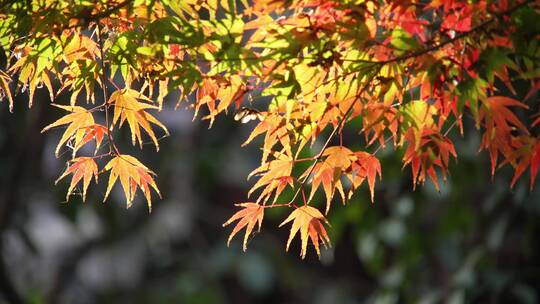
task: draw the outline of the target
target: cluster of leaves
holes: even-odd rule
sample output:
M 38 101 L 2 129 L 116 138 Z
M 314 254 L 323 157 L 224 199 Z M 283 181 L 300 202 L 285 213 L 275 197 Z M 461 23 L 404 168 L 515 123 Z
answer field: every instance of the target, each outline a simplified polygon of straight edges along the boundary
M 329 212 L 336 192 L 344 204 L 366 180 L 373 200 L 376 181 L 382 170 L 376 153 L 392 141 L 394 149 L 403 151 L 403 166 L 411 168 L 413 185 L 423 184 L 429 177 L 438 189 L 439 177 L 446 178 L 450 159 L 458 156 L 448 135 L 456 129 L 463 131 L 463 119 L 472 119 L 482 136 L 480 149 L 489 151 L 493 171 L 507 164 L 516 169 L 512 185 L 530 167 L 530 186 L 534 185 L 540 163 L 540 137 L 536 128 L 540 122 L 537 99 L 540 83 L 539 6 L 536 1 L 404 1 L 256 0 L 252 1 L 184 0 L 89 1 L 79 0 L 38 1 L 10 1 L 0 12 L 0 42 L 8 57 L 8 67 L 0 73 L 0 89 L 13 109 L 12 90 L 29 92 L 30 107 L 36 90 L 43 85 L 47 88 L 53 105 L 67 112 L 43 130 L 66 127 L 55 152 L 59 157 L 65 146 L 72 151 L 67 168 L 60 178 L 72 175 L 67 197 L 82 183 L 83 200 L 92 179 L 109 172 L 106 196 L 119 178 L 129 208 L 138 189 L 142 191 L 151 209 L 151 187 L 159 195 L 153 172 L 133 156 L 120 152 L 114 137 L 127 120 L 133 144 L 143 148 L 145 136 L 159 149 L 158 131 L 168 136 L 167 128 L 151 114 L 160 110 L 169 92 L 180 91 L 178 103 L 186 102 L 212 124 L 218 115 L 236 109 L 235 120 L 257 123 L 245 144 L 263 136 L 261 165 L 249 175 L 259 177 L 247 196 L 259 193 L 254 201 L 238 204 L 241 208 L 224 226 L 238 220 L 229 240 L 245 227 L 244 249 L 255 226 L 261 227 L 266 208 L 288 208 L 292 211 L 282 224 L 293 223 L 286 249 L 300 230 L 301 256 L 305 257 L 309 239 L 320 255 L 319 244 L 329 245 L 325 216 L 316 208 L 319 188 L 326 197 L 325 214 Z M 341 135 L 346 128 L 359 133 L 358 143 L 344 143 Z M 56 104 L 58 94 L 69 90 L 69 104 Z M 83 146 L 95 142 L 95 154 L 82 156 Z

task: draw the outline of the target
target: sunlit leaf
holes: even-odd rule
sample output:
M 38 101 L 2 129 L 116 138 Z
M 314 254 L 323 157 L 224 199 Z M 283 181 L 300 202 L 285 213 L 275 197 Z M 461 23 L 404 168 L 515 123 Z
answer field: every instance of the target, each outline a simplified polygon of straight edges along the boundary
M 159 150 L 159 143 L 151 124 L 154 124 L 158 126 L 164 131 L 166 135 L 169 135 L 167 128 L 153 116 L 145 111 L 149 109 L 158 109 L 158 107 L 151 104 L 151 100 L 145 97 L 137 91 L 130 89 L 125 89 L 114 92 L 107 103 L 114 106 L 114 114 L 112 124 L 113 127 L 118 122 L 120 127 L 127 121 L 131 131 L 131 138 L 134 145 L 137 141 L 142 149 L 143 141 L 141 131 L 141 127 L 149 135 L 157 150 Z M 140 102 L 139 100 L 147 101 L 145 102 Z
M 104 201 L 106 200 L 113 186 L 119 177 L 126 199 L 126 204 L 128 208 L 132 205 L 137 188 L 139 188 L 143 193 L 147 201 L 149 211 L 151 211 L 152 205 L 150 188 L 153 188 L 160 198 L 161 196 L 159 190 L 153 178 L 155 174 L 134 157 L 125 154 L 121 155 L 118 155 L 111 159 L 106 165 L 104 169 L 106 171 L 110 171 L 110 175 Z
M 256 203 L 243 203 L 239 204 L 236 204 L 236 206 L 244 208 L 239 211 L 235 213 L 232 217 L 223 224 L 224 227 L 238 220 L 238 222 L 235 226 L 230 235 L 226 244 L 229 245 L 234 236 L 238 233 L 241 229 L 246 228 L 246 230 L 243 241 L 243 250 L 246 251 L 247 249 L 247 243 L 248 239 L 252 232 L 256 224 L 258 224 L 258 231 L 260 231 L 264 215 L 264 207 Z
M 300 232 L 301 248 L 300 257 L 305 258 L 309 238 L 314 246 L 318 256 L 320 257 L 320 250 L 319 246 L 321 242 L 326 247 L 330 246 L 330 240 L 324 227 L 323 223 L 328 225 L 328 222 L 318 209 L 308 206 L 303 206 L 295 209 L 280 225 L 280 227 L 292 221 L 293 222 L 287 243 L 286 250 L 288 251 L 291 242 L 297 233 Z
M 91 181 L 94 176 L 96 184 L 98 180 L 98 168 L 93 158 L 89 157 L 79 157 L 73 159 L 69 162 L 70 164 L 61 176 L 57 179 L 56 183 L 71 173 L 73 175 L 66 196 L 66 201 L 72 193 L 75 187 L 82 179 L 83 182 L 82 189 L 83 199 L 85 202 L 87 190 Z

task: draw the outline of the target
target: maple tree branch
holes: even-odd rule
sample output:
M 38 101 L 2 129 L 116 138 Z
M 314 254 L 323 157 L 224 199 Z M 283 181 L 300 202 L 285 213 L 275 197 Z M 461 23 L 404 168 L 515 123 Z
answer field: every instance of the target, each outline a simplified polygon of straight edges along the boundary
M 457 118 L 445 132 L 444 132 L 443 136 L 445 137 L 449 136 L 448 135 L 451 131 L 457 124 Z
M 374 155 L 376 154 L 390 142 L 390 140 L 394 139 L 395 135 L 392 135 L 386 139 L 383 143 L 378 146 L 376 150 L 371 154 Z
M 463 32 L 454 36 L 454 37 L 445 41 L 424 49 L 391 59 L 379 62 L 385 64 L 398 62 L 413 58 L 418 57 L 439 49 L 449 44 L 451 44 L 476 32 L 483 30 L 488 25 L 500 19 L 504 16 L 508 15 L 512 13 L 518 9 L 533 2 L 533 0 L 527 0 L 501 13 L 497 14 L 492 18 L 485 21 L 466 32 Z
M 265 205 L 261 205 L 262 208 L 266 208 L 281 207 L 292 207 L 292 205 L 288 203 L 279 203 L 277 204 Z
M 109 153 L 113 152 L 114 154 L 119 155 L 120 154 L 117 148 L 112 135 L 109 125 L 109 118 L 108 111 L 109 107 L 108 102 L 108 97 L 106 84 L 105 69 L 104 59 L 105 60 L 103 49 L 103 43 L 101 35 L 101 27 L 98 21 L 97 26 L 97 36 L 99 47 L 101 60 L 100 61 L 101 71 L 100 76 L 102 84 L 101 86 L 104 99 L 104 103 L 100 106 L 104 107 L 105 117 L 106 123 L 107 135 L 109 143 L 110 152 Z
M 92 21 L 96 21 L 102 18 L 107 17 L 114 13 L 120 9 L 124 7 L 133 2 L 133 0 L 125 0 L 125 1 L 118 3 L 118 4 L 103 11 L 89 17 L 91 18 L 88 18 Z
M 315 156 L 311 157 L 308 157 L 296 159 L 295 158 L 294 162 L 298 162 L 311 161 L 315 160 Z
M 390 59 L 377 61 L 378 60 L 354 59 L 340 59 L 341 61 L 346 62 L 368 63 L 377 64 L 386 64 L 399 62 L 418 57 L 430 53 L 450 44 L 467 37 L 472 34 L 485 29 L 486 26 L 514 12 L 518 9 L 535 1 L 533 0 L 526 0 L 503 12 L 497 14 L 493 13 L 494 17 L 485 21 L 468 31 L 457 34 L 452 38 L 426 48 Z M 181 60 L 176 58 L 164 58 L 175 62 L 200 61 L 209 63 L 218 62 L 216 63 L 224 62 L 247 61 L 262 61 L 272 59 L 270 54 L 266 56 L 256 57 L 219 58 L 211 59 L 202 58 L 186 60 L 184 59 Z M 299 59 L 300 60 L 316 60 L 320 57 L 307 56 L 299 55 L 301 56 L 288 58 L 287 60 Z
M 107 17 L 133 2 L 133 0 L 126 0 L 121 2 L 114 6 L 110 7 L 105 10 L 89 16 L 74 16 L 71 18 L 80 18 L 83 20 L 78 23 L 64 27 L 63 30 L 67 30 L 79 27 L 88 26 L 90 23 L 95 22 L 99 25 L 99 20 Z
M 383 65 L 379 64 L 379 68 L 368 77 L 365 84 L 360 90 L 357 95 L 358 98 L 351 102 L 351 105 L 347 109 L 344 115 L 339 122 L 334 128 L 329 136 L 318 154 L 314 157 L 314 161 L 310 168 L 305 172 L 307 172 L 305 176 L 301 182 L 298 188 L 293 197 L 288 204 L 289 206 L 293 204 L 305 185 L 310 176 L 313 172 L 315 168 L 317 163 L 321 160 L 324 153 L 333 138 L 342 127 L 344 124 L 347 118 L 352 112 L 356 103 L 360 98 L 360 97 L 367 89 L 377 74 L 380 70 Z

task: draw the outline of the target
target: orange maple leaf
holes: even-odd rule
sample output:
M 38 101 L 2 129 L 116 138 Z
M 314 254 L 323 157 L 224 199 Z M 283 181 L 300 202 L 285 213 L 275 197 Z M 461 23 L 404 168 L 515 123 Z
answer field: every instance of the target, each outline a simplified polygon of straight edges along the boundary
M 88 130 L 87 127 L 94 125 L 94 119 L 92 113 L 80 106 L 65 106 L 54 104 L 52 105 L 65 110 L 73 113 L 64 116 L 47 126 L 41 131 L 42 133 L 52 128 L 64 125 L 69 124 L 61 138 L 56 148 L 55 153 L 57 157 L 58 157 L 61 146 L 71 138 L 74 138 L 74 147 L 78 147 L 72 151 L 74 156 L 78 148 L 82 146 L 82 143 Z
M 157 150 L 159 150 L 159 146 L 158 141 L 150 123 L 157 125 L 164 130 L 166 135 L 169 135 L 167 128 L 158 120 L 153 116 L 149 114 L 144 110 L 149 109 L 158 109 L 158 107 L 147 103 L 140 102 L 137 100 L 143 100 L 149 102 L 153 102 L 137 91 L 128 88 L 121 90 L 115 91 L 111 96 L 108 103 L 114 105 L 114 111 L 113 120 L 111 128 L 119 121 L 120 128 L 123 125 L 126 119 L 131 131 L 132 142 L 134 146 L 137 141 L 142 149 L 142 143 L 143 145 L 140 127 L 143 128 L 152 140 Z
M 95 178 L 96 184 L 98 179 L 98 168 L 93 158 L 89 157 L 79 157 L 69 161 L 72 163 L 54 183 L 57 183 L 69 174 L 73 174 L 71 182 L 68 190 L 66 196 L 67 201 L 75 186 L 83 179 L 83 202 L 86 198 L 86 193 L 93 176 Z
M 373 155 L 369 153 L 359 151 L 361 152 L 355 152 L 356 160 L 352 163 L 351 168 L 351 173 L 346 175 L 350 180 L 352 184 L 351 188 L 348 195 L 349 200 L 351 198 L 355 190 L 362 184 L 365 179 L 367 179 L 370 191 L 371 197 L 371 201 L 374 202 L 374 188 L 377 175 L 382 179 L 381 165 L 378 159 Z
M 225 111 L 233 104 L 238 108 L 246 91 L 243 83 L 241 77 L 234 75 L 227 78 L 216 76 L 204 79 L 201 86 L 197 92 L 197 101 L 195 107 L 195 115 L 196 117 L 201 106 L 206 105 L 210 113 L 202 119 L 210 119 L 210 127 L 211 127 L 217 115 Z
M 267 113 L 264 118 L 253 130 L 246 141 L 241 145 L 244 146 L 250 143 L 253 139 L 262 134 L 265 133 L 263 148 L 263 153 L 261 162 L 262 164 L 266 163 L 268 157 L 273 149 L 274 146 L 279 143 L 283 148 L 282 150 L 288 155 L 292 155 L 290 133 L 288 128 L 290 125 L 286 123 L 286 120 L 277 113 Z
M 320 252 L 319 243 L 322 243 L 326 247 L 330 246 L 330 240 L 324 227 L 323 222 L 329 225 L 328 221 L 318 209 L 306 205 L 296 208 L 280 225 L 280 227 L 291 221 L 293 221 L 286 247 L 286 251 L 288 251 L 291 242 L 299 230 L 300 231 L 301 245 L 301 254 L 302 259 L 305 257 L 307 249 L 308 239 L 309 237 L 314 246 L 319 257 L 320 257 Z
M 385 105 L 381 103 L 369 103 L 363 108 L 362 115 L 363 132 L 368 146 L 378 140 L 380 144 L 384 146 L 386 141 L 384 134 L 384 131 L 388 129 L 394 137 L 394 139 L 397 138 L 398 122 L 397 110 L 390 106 Z M 372 134 L 371 138 L 368 137 Z
M 146 198 L 149 210 L 151 213 L 151 196 L 150 187 L 152 187 L 161 199 L 161 195 L 157 186 L 152 177 L 155 174 L 133 156 L 122 154 L 124 155 L 118 155 L 108 162 L 104 169 L 106 171 L 111 171 L 105 196 L 104 201 L 106 200 L 113 186 L 119 177 L 120 181 L 125 194 L 127 207 L 131 207 L 137 188 L 138 186 L 140 188 Z
M 256 202 L 266 202 L 271 196 L 274 191 L 274 203 L 282 191 L 283 191 L 287 184 L 293 187 L 293 179 L 291 176 L 294 161 L 291 157 L 284 154 L 278 154 L 277 158 L 263 164 L 249 174 L 248 178 L 255 175 L 261 176 L 260 178 L 248 193 L 248 197 L 256 190 L 262 187 L 265 187 Z
M 228 246 L 235 235 L 242 229 L 246 226 L 246 231 L 244 236 L 243 245 L 243 250 L 246 251 L 247 247 L 247 243 L 248 239 L 252 232 L 256 224 L 258 224 L 258 231 L 260 231 L 264 215 L 264 207 L 256 203 L 243 203 L 239 204 L 236 204 L 236 206 L 244 208 L 239 211 L 235 213 L 232 217 L 223 224 L 223 228 L 228 225 L 237 220 L 239 220 L 230 235 L 227 242 Z
M 343 201 L 345 201 L 345 196 L 341 180 L 342 174 L 349 169 L 353 161 L 356 159 L 353 152 L 349 148 L 338 146 L 326 148 L 321 156 L 326 157 L 324 161 L 316 164 L 313 170 L 314 175 L 313 175 L 311 191 L 308 200 L 312 199 L 320 184 L 322 184 L 326 197 L 326 213 L 328 213 L 331 205 L 331 201 L 334 195 L 336 188 L 341 196 Z M 312 170 L 308 170 L 301 176 L 304 176 Z
M 7 96 L 9 104 L 9 111 L 13 113 L 13 100 L 11 92 L 9 88 L 9 83 L 11 80 L 10 76 L 4 72 L 0 70 L 0 101 L 2 100 L 4 96 Z
M 75 152 L 87 143 L 94 139 L 96 143 L 95 153 L 93 154 L 96 154 L 99 149 L 104 138 L 108 131 L 106 127 L 102 125 L 96 124 L 85 127 L 84 129 L 86 129 L 86 133 L 84 137 L 79 144 L 77 144 L 74 148 L 74 152 Z

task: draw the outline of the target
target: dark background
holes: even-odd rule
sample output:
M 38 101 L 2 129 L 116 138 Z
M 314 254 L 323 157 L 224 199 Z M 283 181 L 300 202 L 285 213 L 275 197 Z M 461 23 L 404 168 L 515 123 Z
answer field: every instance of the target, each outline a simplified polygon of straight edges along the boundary
M 177 111 L 166 109 L 158 115 L 172 133 L 162 140 L 159 154 L 150 144 L 142 152 L 129 144 L 126 126 L 119 136 L 123 152 L 135 155 L 156 172 L 163 200 L 155 198 L 153 211 L 150 215 L 139 192 L 132 208 L 126 210 L 122 190 L 117 184 L 106 203 L 101 203 L 109 174 L 100 175 L 100 186 L 91 185 L 86 203 L 77 195 L 64 202 L 69 178 L 54 184 L 69 158 L 69 150 L 59 159 L 54 158 L 54 149 L 63 130 L 40 134 L 41 129 L 61 116 L 63 111 L 49 106 L 48 95 L 43 89 L 38 91 L 33 109 L 27 110 L 27 96 L 17 95 L 14 114 L 9 114 L 7 102 L 0 103 L 0 286 L 0 302 L 57 303 L 414 303 L 537 303 L 540 299 L 540 186 L 530 193 L 527 178 L 522 178 L 512 191 L 509 186 L 513 171 L 505 167 L 492 178 L 486 153 L 477 154 L 480 139 L 472 126 L 466 126 L 465 137 L 453 136 L 460 158 L 451 164 L 451 175 L 438 194 L 430 182 L 412 192 L 410 168 L 401 169 L 400 153 L 388 148 L 379 153 L 383 170 L 383 181 L 376 188 L 375 204 L 371 204 L 365 184 L 346 207 L 336 204 L 329 215 L 332 248 L 324 250 L 320 261 L 311 247 L 305 260 L 299 258 L 299 239 L 294 240 L 290 252 L 284 252 L 289 227 L 276 228 L 286 215 L 283 210 L 270 210 L 266 215 L 262 231 L 251 240 L 246 253 L 241 251 L 241 235 L 227 249 L 226 240 L 232 227 L 222 228 L 222 224 L 236 211 L 234 203 L 247 201 L 246 193 L 255 180 L 246 181 L 247 174 L 259 165 L 258 141 L 246 148 L 240 148 L 254 124 L 243 125 L 234 121 L 231 114 L 219 117 L 210 131 L 207 122 L 192 121 L 192 112 L 183 106 Z M 361 147 L 362 140 L 352 131 L 344 137 L 344 143 L 354 148 Z M 66 102 L 65 96 L 59 96 L 58 103 Z

